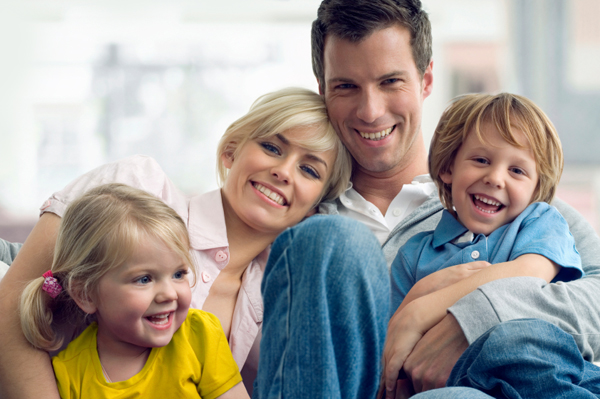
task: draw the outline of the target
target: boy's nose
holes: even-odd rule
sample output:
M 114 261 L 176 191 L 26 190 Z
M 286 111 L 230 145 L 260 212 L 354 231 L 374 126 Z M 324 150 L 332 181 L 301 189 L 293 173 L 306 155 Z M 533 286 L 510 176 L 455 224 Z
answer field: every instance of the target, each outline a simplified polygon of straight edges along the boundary
M 491 168 L 488 172 L 484 177 L 483 182 L 499 188 L 504 188 L 504 177 L 502 171 L 496 168 Z

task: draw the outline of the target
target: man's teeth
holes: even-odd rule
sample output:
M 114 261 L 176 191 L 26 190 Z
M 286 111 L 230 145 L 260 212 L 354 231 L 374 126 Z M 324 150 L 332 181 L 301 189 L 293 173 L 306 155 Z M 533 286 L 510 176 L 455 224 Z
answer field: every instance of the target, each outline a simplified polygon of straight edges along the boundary
M 169 319 L 169 314 L 161 314 L 163 315 L 159 315 L 149 316 L 148 319 L 151 323 L 159 325 L 163 325 L 168 323 Z
M 376 133 L 367 133 L 358 131 L 362 138 L 363 138 L 371 140 L 376 140 L 374 141 L 380 140 L 388 136 L 391 132 L 393 128 L 394 127 L 391 127 L 387 129 Z
M 285 201 L 284 198 L 275 192 L 262 185 L 258 183 L 253 183 L 254 187 L 266 196 L 275 202 L 280 205 L 285 205 Z
M 490 205 L 495 206 L 500 206 L 503 204 L 501 203 L 485 197 L 482 197 L 478 195 L 474 195 L 475 199 Z

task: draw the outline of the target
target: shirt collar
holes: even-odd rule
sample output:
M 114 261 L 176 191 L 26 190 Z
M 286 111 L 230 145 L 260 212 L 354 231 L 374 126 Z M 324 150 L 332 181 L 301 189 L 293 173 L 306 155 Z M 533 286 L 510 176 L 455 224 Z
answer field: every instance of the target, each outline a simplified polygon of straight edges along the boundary
M 433 245 L 435 249 L 446 244 L 465 234 L 469 230 L 461 224 L 448 210 L 444 209 L 439 223 L 434 231 L 433 238 Z
M 220 188 L 191 198 L 189 204 L 189 212 L 188 227 L 191 248 L 197 250 L 203 250 L 222 247 L 228 247 L 227 233 L 221 194 Z

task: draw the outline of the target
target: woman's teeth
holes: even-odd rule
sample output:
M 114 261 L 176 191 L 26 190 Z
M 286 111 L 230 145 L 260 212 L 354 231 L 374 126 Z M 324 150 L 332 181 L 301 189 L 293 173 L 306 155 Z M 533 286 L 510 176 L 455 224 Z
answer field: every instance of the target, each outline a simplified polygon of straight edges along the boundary
M 367 133 L 358 131 L 362 138 L 363 138 L 376 141 L 380 140 L 388 136 L 391 132 L 393 128 L 394 127 L 391 127 L 387 129 L 376 133 Z
M 253 183 L 253 186 L 259 191 L 269 198 L 273 201 L 280 205 L 285 205 L 285 201 L 283 197 L 275 192 L 262 185 L 258 183 Z

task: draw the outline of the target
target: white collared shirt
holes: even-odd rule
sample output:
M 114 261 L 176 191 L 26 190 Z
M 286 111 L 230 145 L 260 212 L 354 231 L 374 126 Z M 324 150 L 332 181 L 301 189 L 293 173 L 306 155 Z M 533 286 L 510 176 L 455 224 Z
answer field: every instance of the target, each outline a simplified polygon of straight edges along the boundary
M 177 212 L 187 225 L 190 238 L 191 254 L 197 268 L 197 282 L 192 289 L 192 300 L 191 307 L 201 309 L 207 297 L 212 284 L 222 269 L 228 264 L 229 252 L 224 215 L 220 189 L 190 198 L 177 189 L 154 159 L 146 156 L 134 156 L 122 160 L 101 166 L 77 178 L 62 190 L 53 194 L 40 208 L 40 213 L 51 212 L 62 217 L 68 204 L 90 189 L 103 184 L 118 182 L 142 189 L 162 199 Z M 263 305 L 260 286 L 270 247 L 253 260 L 244 273 L 241 286 L 233 315 L 229 339 L 230 349 L 241 371 L 246 363 L 250 369 L 256 369 L 258 364 L 258 346 L 263 317 Z
M 373 204 L 362 197 L 355 189 L 351 187 L 343 193 L 337 201 L 338 211 L 341 215 L 349 217 L 362 222 L 371 230 L 382 244 L 383 244 L 396 225 L 409 215 L 416 209 L 425 202 L 428 197 L 436 188 L 434 183 L 428 174 L 423 174 L 415 177 L 410 184 L 403 185 L 402 189 L 392 201 L 385 215 Z

